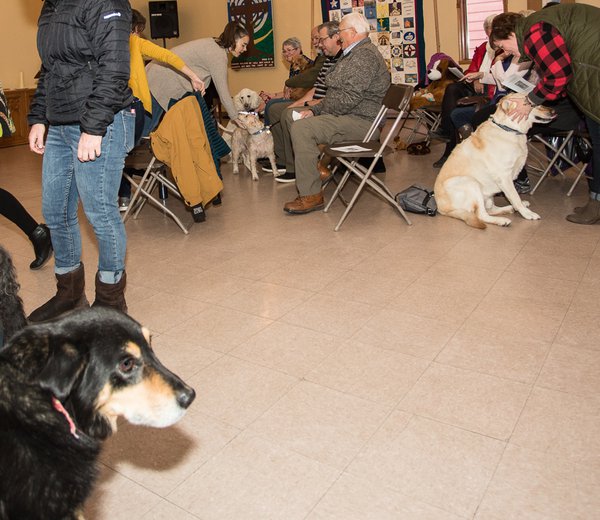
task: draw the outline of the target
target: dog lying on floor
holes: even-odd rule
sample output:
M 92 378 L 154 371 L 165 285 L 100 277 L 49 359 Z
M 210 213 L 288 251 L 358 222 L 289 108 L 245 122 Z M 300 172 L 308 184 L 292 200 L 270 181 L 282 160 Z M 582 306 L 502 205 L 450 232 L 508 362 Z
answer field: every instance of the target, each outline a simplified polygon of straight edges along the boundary
M 247 169 L 251 172 L 253 180 L 257 181 L 258 177 L 256 160 L 260 158 L 268 158 L 274 173 L 274 177 L 279 176 L 275 158 L 273 137 L 269 129 L 265 126 L 256 112 L 250 113 L 242 113 L 238 114 L 237 127 L 233 132 L 231 145 L 232 151 L 233 173 L 238 175 L 239 171 L 239 159 L 241 157 Z
M 486 223 L 507 227 L 512 222 L 509 218 L 500 216 L 518 211 L 524 219 L 537 220 L 541 217 L 528 208 L 529 203 L 521 199 L 514 186 L 513 182 L 525 164 L 527 156 L 527 132 L 534 123 L 549 123 L 555 116 L 553 110 L 542 106 L 533 107 L 528 117 L 518 122 L 508 115 L 516 105 L 515 100 L 524 98 L 524 94 L 510 94 L 499 102 L 496 111 L 490 119 L 479 126 L 471 136 L 456 147 L 441 169 L 434 186 L 434 191 L 439 213 L 462 220 L 470 226 L 481 229 L 486 228 Z M 503 192 L 510 205 L 499 207 L 494 204 L 494 195 Z
M 97 475 L 96 463 L 103 440 L 116 430 L 118 416 L 122 416 L 131 423 L 155 427 L 166 427 L 178 421 L 195 398 L 195 391 L 161 364 L 149 345 L 149 332 L 130 317 L 110 308 L 94 307 L 73 312 L 58 319 L 25 327 L 11 337 L 0 351 L 0 519 L 83 519 L 82 508 L 91 491 Z

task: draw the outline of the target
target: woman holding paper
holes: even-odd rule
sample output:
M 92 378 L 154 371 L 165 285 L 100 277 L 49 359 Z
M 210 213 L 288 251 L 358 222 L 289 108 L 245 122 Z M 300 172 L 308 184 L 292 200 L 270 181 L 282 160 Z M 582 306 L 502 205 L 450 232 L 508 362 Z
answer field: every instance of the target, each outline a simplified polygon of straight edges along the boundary
M 567 220 L 574 223 L 591 225 L 600 222 L 600 99 L 597 89 L 600 84 L 600 42 L 600 9 L 584 4 L 559 4 L 541 10 L 525 18 L 515 13 L 504 13 L 494 19 L 490 39 L 495 45 L 523 59 L 531 59 L 540 73 L 540 79 L 524 101 L 514 111 L 514 117 L 521 119 L 528 116 L 533 106 L 558 99 L 567 95 L 584 113 L 593 148 L 592 178 L 589 182 L 589 199 L 585 205 L 567 216 Z

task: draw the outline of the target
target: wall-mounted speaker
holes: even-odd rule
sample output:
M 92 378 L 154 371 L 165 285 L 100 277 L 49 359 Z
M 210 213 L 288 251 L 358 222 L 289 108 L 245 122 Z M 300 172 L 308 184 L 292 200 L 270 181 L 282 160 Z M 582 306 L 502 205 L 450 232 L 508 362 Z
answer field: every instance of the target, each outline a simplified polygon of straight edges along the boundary
M 177 1 L 149 1 L 150 26 L 152 39 L 169 38 L 178 38 L 179 36 L 177 5 Z

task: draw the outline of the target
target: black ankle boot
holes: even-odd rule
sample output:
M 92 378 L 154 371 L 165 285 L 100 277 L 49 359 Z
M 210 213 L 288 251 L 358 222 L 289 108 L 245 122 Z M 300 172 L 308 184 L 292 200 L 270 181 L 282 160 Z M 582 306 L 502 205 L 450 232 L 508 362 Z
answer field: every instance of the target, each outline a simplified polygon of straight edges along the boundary
M 47 226 L 43 224 L 39 224 L 29 236 L 29 238 L 33 245 L 36 258 L 30 265 L 30 269 L 35 270 L 39 269 L 51 258 L 53 249 L 51 241 L 50 232 Z

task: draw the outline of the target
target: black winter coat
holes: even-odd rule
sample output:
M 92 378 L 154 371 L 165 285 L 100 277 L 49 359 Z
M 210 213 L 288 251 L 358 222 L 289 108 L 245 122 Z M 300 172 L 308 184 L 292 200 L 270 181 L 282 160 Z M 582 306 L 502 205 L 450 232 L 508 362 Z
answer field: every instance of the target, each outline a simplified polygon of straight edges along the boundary
M 37 45 L 42 64 L 38 86 L 32 102 L 28 119 L 30 125 L 37 123 L 56 125 L 79 124 L 82 131 L 92 135 L 104 135 L 108 126 L 113 122 L 114 114 L 131 104 L 133 97 L 128 85 L 130 67 L 129 38 L 131 27 L 131 10 L 128 0 L 45 0 L 38 23 Z

